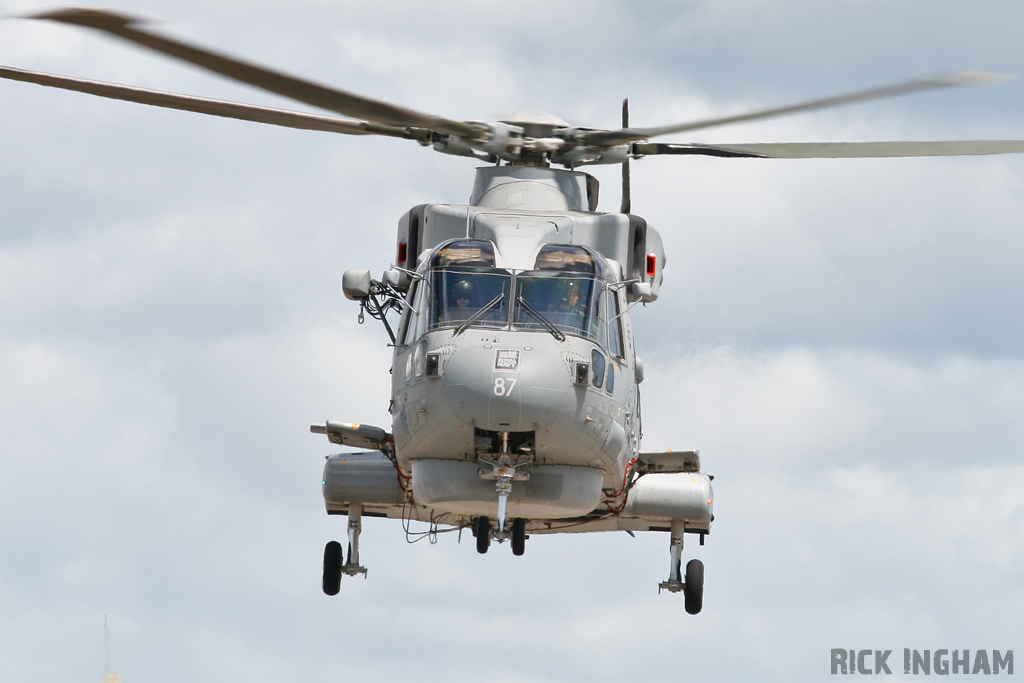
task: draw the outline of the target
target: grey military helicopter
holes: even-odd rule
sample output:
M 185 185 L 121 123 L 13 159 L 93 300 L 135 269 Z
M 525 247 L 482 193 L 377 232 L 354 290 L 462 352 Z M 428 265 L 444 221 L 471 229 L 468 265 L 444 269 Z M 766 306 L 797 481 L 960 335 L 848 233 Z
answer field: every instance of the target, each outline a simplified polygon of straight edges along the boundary
M 643 451 L 640 391 L 645 369 L 636 352 L 630 308 L 658 300 L 666 259 L 658 231 L 629 210 L 629 161 L 651 155 L 707 155 L 732 158 L 848 158 L 1024 153 L 1024 140 L 905 142 L 706 144 L 651 143 L 654 137 L 945 87 L 985 84 L 1002 78 L 990 73 L 962 72 L 743 114 L 650 128 L 630 128 L 625 101 L 621 130 L 575 127 L 550 114 L 514 114 L 496 122 L 456 121 L 403 108 L 244 62 L 149 31 L 138 19 L 106 11 L 64 8 L 31 17 L 90 27 L 237 80 L 353 119 L 296 112 L 0 67 L 1 77 L 150 105 L 289 127 L 355 135 L 379 135 L 409 139 L 436 151 L 481 161 L 468 205 L 426 204 L 409 209 L 399 220 L 394 261 L 378 281 L 366 270 L 348 270 L 342 277 L 343 293 L 365 314 L 381 321 L 393 347 L 391 429 L 333 420 L 310 428 L 334 443 L 364 450 L 328 455 L 322 481 L 327 514 L 348 516 L 347 558 L 340 543 L 328 542 L 323 558 L 323 591 L 337 595 L 343 576 L 367 574 L 358 557 L 362 516 L 391 518 L 429 523 L 427 534 L 468 529 L 480 554 L 493 542 L 509 542 L 514 555 L 522 555 L 529 535 L 623 530 L 667 532 L 670 551 L 669 577 L 658 588 L 683 593 L 688 614 L 702 609 L 704 566 L 697 558 L 682 566 L 683 538 L 691 533 L 703 544 L 714 520 L 712 478 L 702 471 L 698 450 Z M 591 164 L 620 164 L 624 173 L 619 213 L 598 213 L 598 181 L 577 168 Z

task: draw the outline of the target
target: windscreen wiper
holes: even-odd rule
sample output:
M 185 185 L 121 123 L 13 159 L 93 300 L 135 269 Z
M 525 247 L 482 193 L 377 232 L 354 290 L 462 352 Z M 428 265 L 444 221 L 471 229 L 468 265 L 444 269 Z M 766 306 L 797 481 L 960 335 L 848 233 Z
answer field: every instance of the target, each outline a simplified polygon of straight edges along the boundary
M 522 307 L 534 317 L 559 341 L 565 341 L 565 335 L 549 320 L 522 296 L 519 296 L 518 301 Z
M 456 329 L 453 334 L 454 337 L 462 333 L 467 327 L 476 322 L 492 309 L 504 299 L 504 293 L 502 292 L 461 324 Z

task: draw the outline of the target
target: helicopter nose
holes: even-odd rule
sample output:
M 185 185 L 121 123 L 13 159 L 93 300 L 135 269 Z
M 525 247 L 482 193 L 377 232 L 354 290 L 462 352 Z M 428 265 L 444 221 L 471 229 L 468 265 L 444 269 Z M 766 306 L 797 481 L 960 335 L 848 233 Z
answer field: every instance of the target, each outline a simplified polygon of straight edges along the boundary
M 556 354 L 541 349 L 504 347 L 477 345 L 462 348 L 455 352 L 447 364 L 444 375 L 446 394 L 452 409 L 460 419 L 479 428 L 496 431 L 529 431 L 543 428 L 551 423 L 561 411 L 565 401 L 573 396 L 571 380 L 567 366 Z

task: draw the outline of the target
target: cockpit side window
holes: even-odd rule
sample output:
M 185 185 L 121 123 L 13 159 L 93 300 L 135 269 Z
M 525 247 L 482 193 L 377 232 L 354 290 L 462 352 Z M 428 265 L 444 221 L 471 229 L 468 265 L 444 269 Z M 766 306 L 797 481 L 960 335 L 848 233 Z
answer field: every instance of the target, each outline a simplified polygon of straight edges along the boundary
M 418 287 L 420 281 L 418 279 L 413 281 L 405 300 L 409 304 L 403 310 L 399 325 L 397 336 L 399 343 L 403 345 L 410 343 L 408 340 L 408 332 L 411 327 L 415 327 L 416 309 L 412 304 L 415 300 Z
M 605 346 L 613 357 L 623 358 L 625 354 L 624 350 L 618 299 L 614 289 L 608 288 L 605 291 L 605 300 L 606 304 L 605 309 L 607 317 L 606 330 L 606 339 Z
M 411 305 L 407 312 L 407 316 L 400 334 L 401 344 L 408 345 L 413 343 L 425 332 L 425 317 L 423 310 L 426 306 L 426 300 L 430 289 L 423 280 L 419 280 L 413 284 L 414 288 L 406 299 Z

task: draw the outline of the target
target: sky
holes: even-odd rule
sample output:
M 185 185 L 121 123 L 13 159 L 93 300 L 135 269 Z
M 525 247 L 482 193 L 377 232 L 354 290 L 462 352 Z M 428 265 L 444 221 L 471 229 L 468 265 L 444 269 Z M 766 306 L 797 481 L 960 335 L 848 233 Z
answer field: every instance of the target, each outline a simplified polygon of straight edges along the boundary
M 319 485 L 324 456 L 336 450 L 307 426 L 329 419 L 388 425 L 389 359 L 385 333 L 341 296 L 339 277 L 346 268 L 387 269 L 399 215 L 418 203 L 467 201 L 475 162 L 433 153 L 409 141 L 298 131 L 147 107 L 3 80 L 0 84 L 0 679 L 7 681 L 102 681 L 106 616 L 112 664 L 125 681 L 676 681 L 828 680 L 831 648 L 893 650 L 888 664 L 901 676 L 903 649 L 1024 649 L 1024 158 L 1003 157 L 855 160 L 644 159 L 632 164 L 634 210 L 662 232 L 668 257 L 662 297 L 633 313 L 643 362 L 644 449 L 700 448 L 704 470 L 714 475 L 716 523 L 703 548 L 688 538 L 683 555 L 706 563 L 704 611 L 687 616 L 680 595 L 657 594 L 670 562 L 665 533 L 534 536 L 522 558 L 497 545 L 483 557 L 452 533 L 409 545 L 397 521 L 364 519 L 361 558 L 370 571 L 330 599 L 319 589 L 323 544 L 344 537 L 344 519 L 325 515 Z M 630 97 L 631 124 L 649 126 L 746 111 L 966 68 L 1024 75 L 1021 2 L 417 2 L 106 0 L 103 6 L 157 19 L 167 33 L 368 96 L 455 119 L 485 119 L 510 111 L 547 111 L 580 125 L 616 127 L 622 97 Z M 994 88 L 948 90 L 664 138 L 676 142 L 1024 139 L 1024 80 Z M 0 19 L 0 65 L 285 108 L 307 108 L 74 27 Z M 598 167 L 604 212 L 618 210 L 618 168 Z M 0 7 L 6 17 L 54 7 L 52 3 L 7 0 Z

